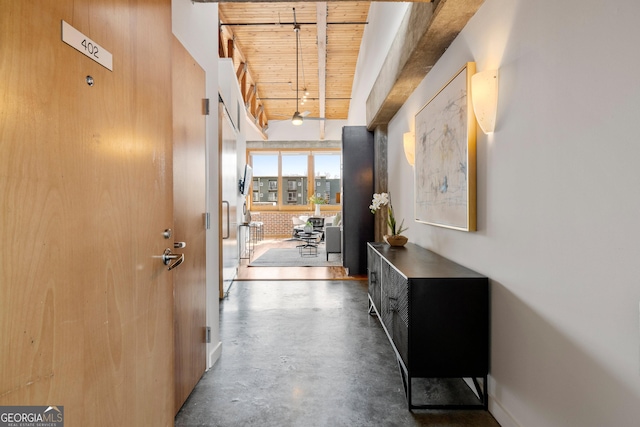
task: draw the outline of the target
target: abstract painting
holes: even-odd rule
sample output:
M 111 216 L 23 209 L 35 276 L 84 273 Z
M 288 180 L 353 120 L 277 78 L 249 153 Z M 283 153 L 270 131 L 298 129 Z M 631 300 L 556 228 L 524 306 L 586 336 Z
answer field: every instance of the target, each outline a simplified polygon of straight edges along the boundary
M 475 63 L 469 62 L 460 70 L 454 76 L 416 115 L 415 120 L 416 137 L 415 160 L 415 217 L 417 221 L 438 226 L 467 231 L 476 231 L 476 121 L 471 107 L 470 78 L 475 72 Z

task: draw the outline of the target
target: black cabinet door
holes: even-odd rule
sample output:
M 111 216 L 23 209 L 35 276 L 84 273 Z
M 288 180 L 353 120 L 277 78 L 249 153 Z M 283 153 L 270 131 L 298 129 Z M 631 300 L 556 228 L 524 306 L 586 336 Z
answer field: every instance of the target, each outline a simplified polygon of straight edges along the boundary
M 400 274 L 387 262 L 383 261 L 381 264 L 381 313 L 382 320 L 397 350 L 406 366 L 409 366 L 409 341 L 408 337 L 409 313 L 408 280 Z
M 416 286 L 412 287 L 412 328 L 424 338 L 412 341 L 412 352 L 414 375 L 428 377 L 481 377 L 487 373 L 489 354 L 489 312 L 488 289 L 486 279 L 476 278 L 442 278 L 421 281 L 417 280 Z

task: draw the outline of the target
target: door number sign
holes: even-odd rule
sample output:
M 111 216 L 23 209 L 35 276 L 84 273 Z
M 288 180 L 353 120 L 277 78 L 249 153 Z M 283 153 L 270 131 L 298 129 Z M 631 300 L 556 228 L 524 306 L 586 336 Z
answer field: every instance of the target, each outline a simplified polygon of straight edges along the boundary
M 112 72 L 112 54 L 92 40 L 84 35 L 79 31 L 63 20 L 62 23 L 62 41 L 108 69 Z

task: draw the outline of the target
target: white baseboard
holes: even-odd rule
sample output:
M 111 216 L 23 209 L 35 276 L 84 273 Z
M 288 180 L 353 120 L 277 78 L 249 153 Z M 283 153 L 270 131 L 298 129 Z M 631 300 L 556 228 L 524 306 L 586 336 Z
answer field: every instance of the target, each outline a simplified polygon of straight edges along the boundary
M 491 395 L 489 395 L 488 410 L 500 425 L 502 427 L 522 427 L 515 420 L 507 410 Z
M 222 348 L 222 343 L 220 340 L 215 346 L 211 346 L 212 348 L 209 353 L 207 359 L 207 370 L 211 369 L 220 357 L 221 356 Z

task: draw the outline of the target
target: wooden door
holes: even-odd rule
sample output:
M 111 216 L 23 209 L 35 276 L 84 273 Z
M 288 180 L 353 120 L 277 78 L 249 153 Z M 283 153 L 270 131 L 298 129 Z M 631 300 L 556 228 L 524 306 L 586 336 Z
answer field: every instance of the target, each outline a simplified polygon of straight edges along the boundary
M 174 135 L 173 158 L 174 196 L 174 242 L 186 242 L 186 248 L 171 249 L 185 255 L 184 263 L 174 269 L 175 379 L 175 413 L 177 413 L 205 371 L 206 365 L 206 345 L 205 338 L 206 316 L 206 274 L 204 213 L 206 209 L 205 120 L 203 112 L 203 100 L 205 96 L 205 72 L 174 36 L 173 43 L 173 123 Z
M 116 1 L 39 0 L 0 3 L 0 219 L 0 405 L 64 405 L 65 425 L 167 426 L 173 424 L 173 313 L 172 277 L 159 258 L 167 243 L 162 231 L 172 226 L 171 123 L 171 13 L 169 1 L 149 0 L 141 4 Z M 62 19 L 113 54 L 112 72 L 61 41 Z

